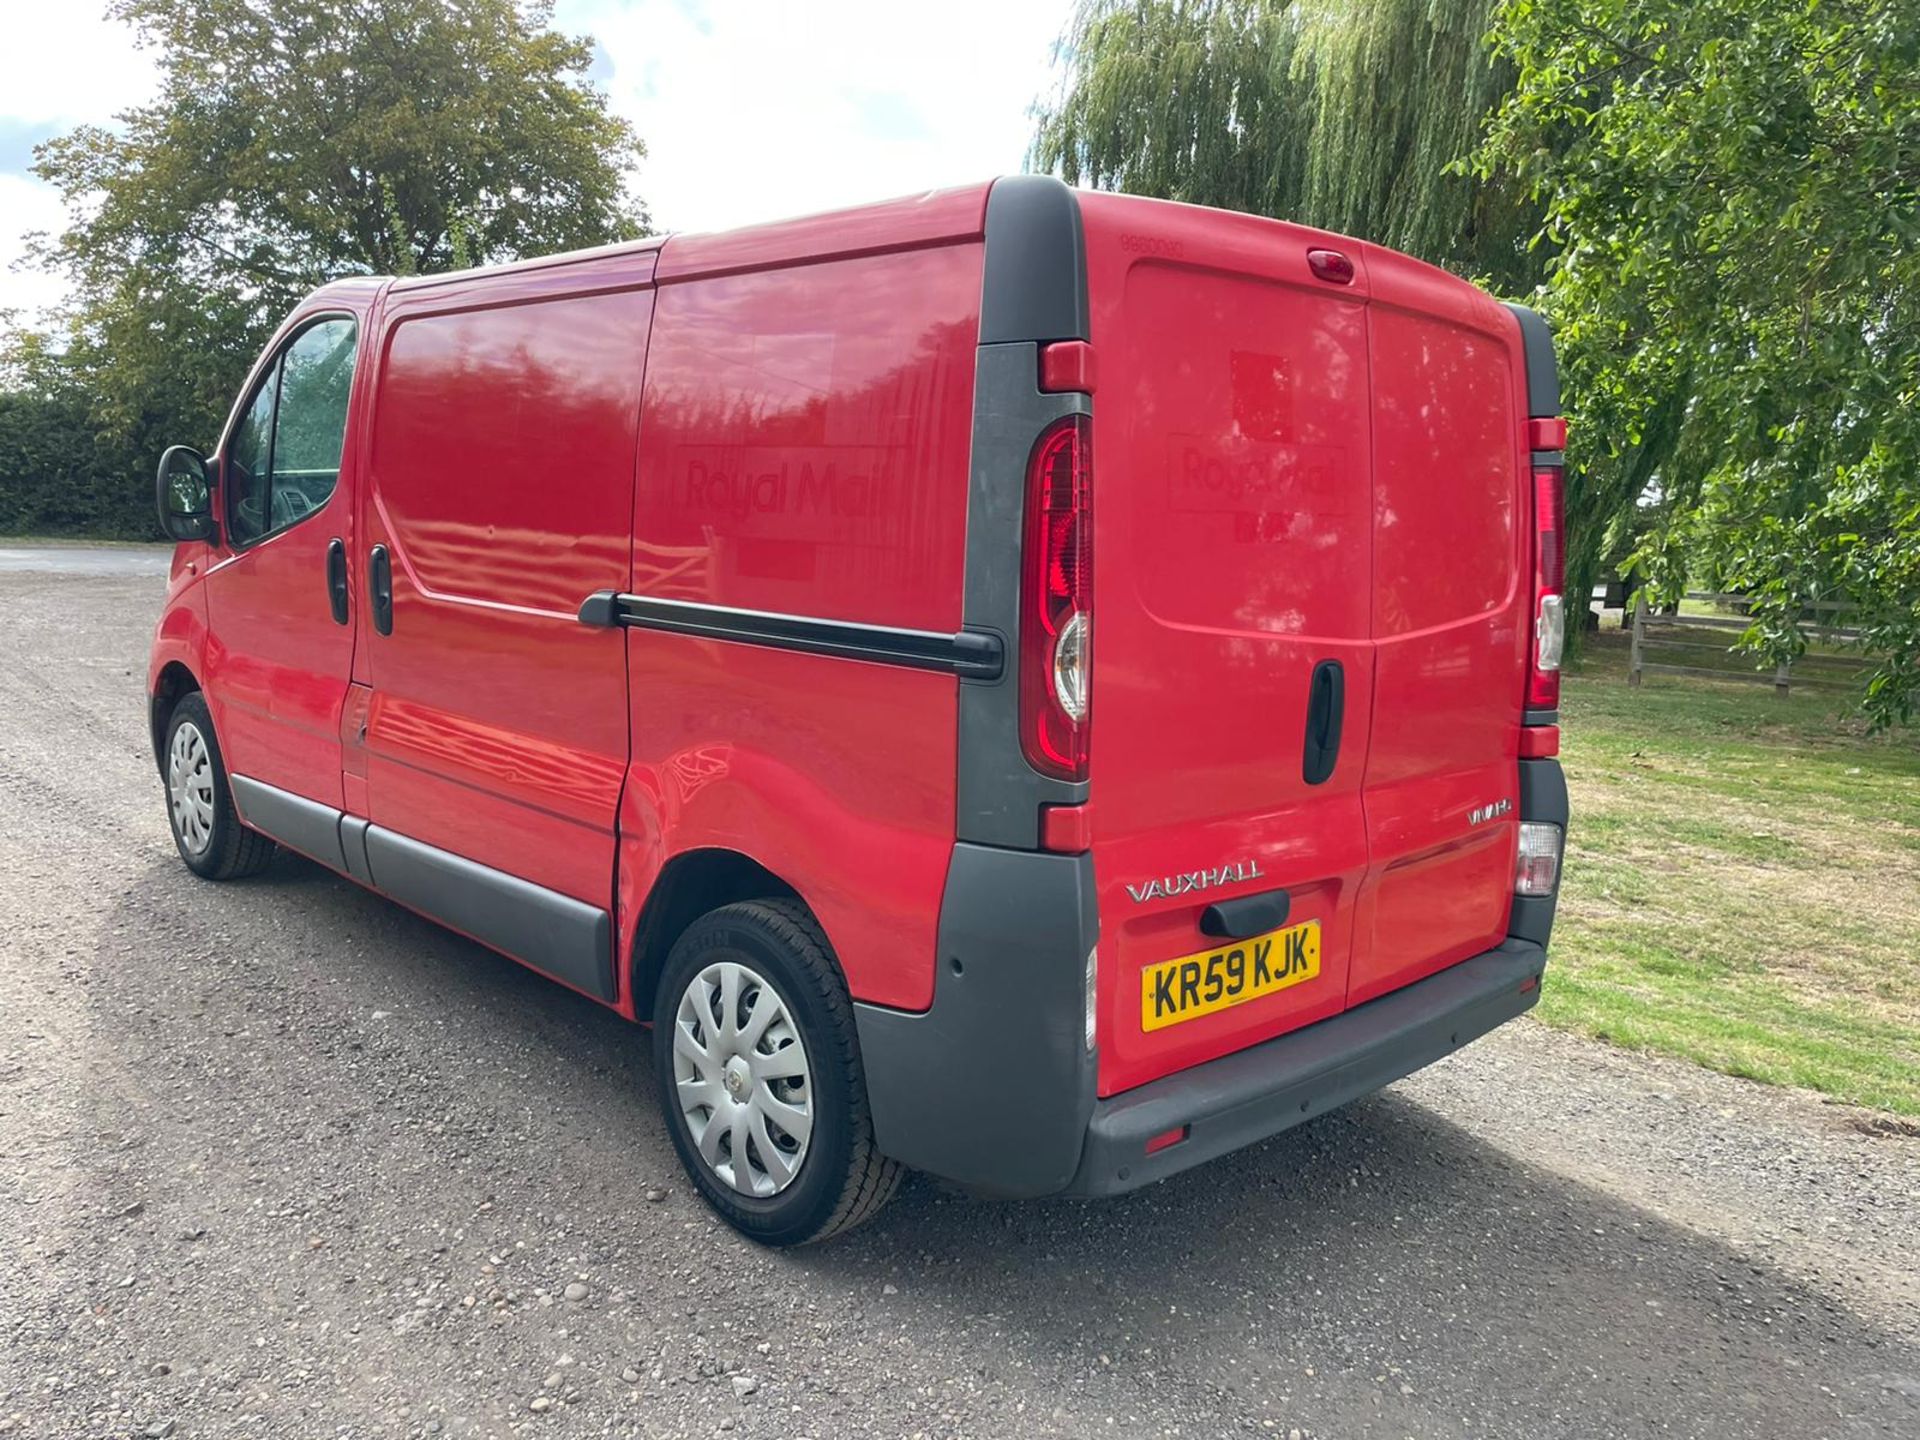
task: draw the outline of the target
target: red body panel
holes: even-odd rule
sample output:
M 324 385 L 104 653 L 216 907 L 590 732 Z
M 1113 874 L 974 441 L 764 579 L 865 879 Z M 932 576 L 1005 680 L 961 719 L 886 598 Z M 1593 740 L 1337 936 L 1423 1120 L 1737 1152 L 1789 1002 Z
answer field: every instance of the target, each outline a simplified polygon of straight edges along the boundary
M 1357 888 L 1368 863 L 1360 784 L 1371 689 L 1368 374 L 1364 279 L 1337 290 L 1311 277 L 1305 252 L 1330 238 L 1298 227 L 1126 198 L 1084 195 L 1093 345 L 1100 366 L 1094 444 L 1095 587 L 1092 773 L 1096 871 L 1101 911 L 1101 1093 L 1112 1093 L 1342 1010 Z M 1322 974 L 1317 981 L 1147 1034 L 1140 1029 L 1140 968 L 1208 947 L 1197 927 L 1201 908 L 1226 894 L 1282 887 L 1292 892 L 1292 920 L 1322 922 Z M 1301 766 L 1312 671 L 1322 659 L 1342 662 L 1347 690 L 1341 760 L 1325 784 L 1306 785 Z M 1263 878 L 1220 892 L 1134 902 L 1126 886 L 1236 861 L 1254 861 Z
M 1508 931 L 1518 809 L 1475 826 L 1466 819 L 1477 808 L 1516 798 L 1520 695 L 1526 666 L 1527 602 L 1521 582 L 1527 552 L 1525 414 L 1518 326 L 1508 311 L 1456 277 L 1368 245 L 1375 471 L 1373 631 L 1377 645 L 1373 726 L 1365 784 L 1370 866 L 1361 897 L 1358 941 L 1348 1003 L 1360 1003 L 1490 947 Z
M 355 632 L 332 619 L 326 585 L 326 555 L 331 540 L 340 538 L 352 554 L 358 472 L 350 421 L 335 489 L 317 513 L 238 551 L 224 542 L 207 550 L 201 571 L 209 636 L 201 677 L 228 769 L 332 807 L 341 805 L 340 714 L 353 659 Z M 273 357 L 283 338 L 319 315 L 353 314 L 361 330 L 353 387 L 361 409 L 367 389 L 368 321 L 376 292 L 362 284 L 322 292 L 290 316 L 265 354 Z M 241 391 L 242 402 L 266 367 L 262 364 Z
M 662 285 L 649 363 L 634 528 L 634 592 L 644 595 L 911 628 L 952 630 L 959 627 L 966 532 L 967 461 L 980 282 L 980 246 L 969 242 L 780 270 L 734 273 Z M 725 642 L 630 630 L 633 764 L 620 870 L 639 896 L 672 854 L 712 846 L 742 851 L 784 878 L 807 899 L 833 941 L 855 998 L 919 1009 L 931 1000 L 935 926 L 954 829 L 957 680 L 948 676 Z
M 1111 1094 L 1334 1014 L 1494 945 L 1508 926 L 1516 816 L 1472 825 L 1471 811 L 1514 796 L 1525 641 L 1523 366 L 1517 325 L 1506 311 L 1466 283 L 1389 251 L 1301 227 L 1120 196 L 1082 196 L 1099 392 L 1094 411 L 1095 612 L 1092 825 L 1102 915 L 1100 1093 Z M 1291 892 L 1291 922 L 1321 921 L 1319 978 L 1234 1007 L 1145 1033 L 1140 1022 L 1141 967 L 1212 947 L 1197 925 L 1209 901 L 1278 888 Z M 1340 663 L 1346 691 L 1339 761 L 1325 782 L 1306 784 L 1301 767 L 1312 673 L 1325 661 Z M 1160 876 L 1251 862 L 1260 876 L 1200 892 L 1136 901 L 1128 889 Z M 1309 253 L 1329 251 L 1351 263 L 1314 265 Z
M 627 761 L 625 662 L 620 635 L 580 625 L 576 611 L 589 592 L 626 587 L 639 391 L 653 306 L 650 252 L 479 283 L 445 284 L 397 293 L 388 306 L 378 358 L 379 393 L 370 413 L 364 551 L 384 543 L 393 555 L 393 633 L 376 635 L 361 605 L 362 678 L 372 690 L 365 744 L 370 820 L 405 835 L 598 906 L 611 903 L 616 808 Z

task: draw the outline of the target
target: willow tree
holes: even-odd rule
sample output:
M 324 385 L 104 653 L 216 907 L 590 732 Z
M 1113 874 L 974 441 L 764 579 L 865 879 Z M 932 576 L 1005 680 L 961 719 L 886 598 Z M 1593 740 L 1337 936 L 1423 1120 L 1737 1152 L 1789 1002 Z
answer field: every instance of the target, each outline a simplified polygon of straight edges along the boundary
M 1032 161 L 1077 182 L 1292 219 L 1373 239 L 1487 281 L 1510 293 L 1531 288 L 1545 257 L 1528 244 L 1540 227 L 1534 203 L 1500 178 L 1465 171 L 1490 113 L 1511 86 L 1512 72 L 1482 41 L 1493 0 L 1304 0 L 1082 0 L 1060 45 L 1065 74 L 1061 91 L 1039 113 Z
M 1495 59 L 1485 39 L 1493 0 L 1310 0 L 1300 5 L 1301 43 L 1293 74 L 1311 83 L 1312 122 L 1300 214 L 1314 224 L 1370 238 L 1483 280 L 1504 294 L 1524 293 L 1540 279 L 1542 257 L 1529 244 L 1539 230 L 1540 212 L 1521 189 L 1496 174 L 1469 176 L 1463 163 L 1476 151 L 1489 116 L 1511 89 L 1516 75 L 1510 62 Z
M 1071 183 L 1270 215 L 1289 214 L 1298 208 L 1305 172 L 1309 115 L 1293 94 L 1289 78 L 1299 39 L 1299 29 L 1286 5 L 1252 0 L 1083 0 L 1061 44 L 1069 75 L 1061 93 L 1041 112 L 1032 158 L 1040 169 L 1057 171 Z

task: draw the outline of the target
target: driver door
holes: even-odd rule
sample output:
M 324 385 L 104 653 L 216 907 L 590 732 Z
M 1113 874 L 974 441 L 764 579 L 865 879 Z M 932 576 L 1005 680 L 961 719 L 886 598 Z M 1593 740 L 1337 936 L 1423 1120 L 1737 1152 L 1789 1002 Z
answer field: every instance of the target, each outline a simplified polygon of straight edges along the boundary
M 353 553 L 355 446 L 349 443 L 349 413 L 365 316 L 345 311 L 300 316 L 258 368 L 216 456 L 221 533 L 204 582 L 208 605 L 207 697 L 229 774 L 251 779 L 335 809 L 342 808 L 340 723 L 352 664 L 356 589 L 346 567 Z

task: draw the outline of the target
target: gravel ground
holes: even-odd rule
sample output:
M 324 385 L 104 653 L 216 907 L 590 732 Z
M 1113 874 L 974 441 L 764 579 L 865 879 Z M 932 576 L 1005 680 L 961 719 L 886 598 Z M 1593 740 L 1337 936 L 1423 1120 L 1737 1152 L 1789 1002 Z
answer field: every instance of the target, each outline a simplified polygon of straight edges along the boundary
M 194 881 L 173 856 L 141 717 L 145 651 L 161 585 L 137 551 L 124 574 L 90 554 L 84 571 L 0 566 L 0 1226 L 0 1434 L 43 1436 L 1114 1436 L 1920 1436 L 1920 1141 L 1818 1100 L 1610 1051 L 1520 1022 L 1417 1078 L 1246 1153 L 1116 1202 L 989 1205 L 915 1178 L 877 1223 L 831 1246 L 782 1255 L 758 1251 L 709 1216 L 682 1180 L 655 1108 L 641 1034 L 590 1003 L 297 859 L 228 887 Z

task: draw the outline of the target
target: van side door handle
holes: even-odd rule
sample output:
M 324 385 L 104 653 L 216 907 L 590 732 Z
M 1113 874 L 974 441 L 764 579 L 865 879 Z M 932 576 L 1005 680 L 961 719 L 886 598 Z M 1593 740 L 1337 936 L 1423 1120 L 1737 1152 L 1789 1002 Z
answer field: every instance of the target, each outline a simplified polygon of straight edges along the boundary
M 327 585 L 332 617 L 336 624 L 345 625 L 349 619 L 349 590 L 345 546 L 342 539 L 335 537 L 329 543 L 327 554 Z
M 1322 660 L 1315 666 L 1310 685 L 1301 775 L 1308 786 L 1323 783 L 1333 774 L 1337 761 L 1341 738 L 1344 707 L 1344 670 L 1339 660 Z
M 369 577 L 369 597 L 374 627 L 380 635 L 391 635 L 393 626 L 391 565 L 388 549 L 383 545 L 375 545 L 370 552 Z

